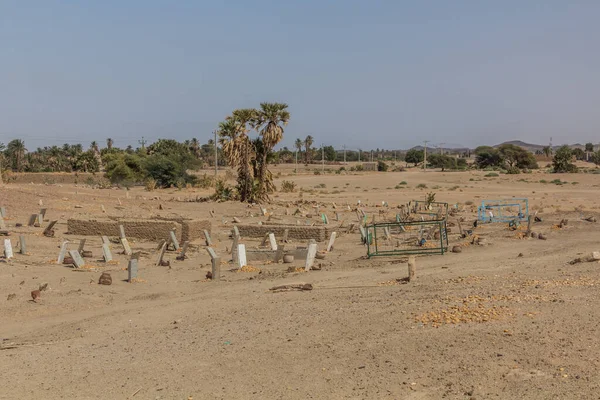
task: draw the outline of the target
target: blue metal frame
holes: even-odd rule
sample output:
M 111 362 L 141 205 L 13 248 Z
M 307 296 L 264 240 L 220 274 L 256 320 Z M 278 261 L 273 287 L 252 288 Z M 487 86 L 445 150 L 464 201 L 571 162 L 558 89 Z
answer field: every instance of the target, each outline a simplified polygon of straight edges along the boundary
M 527 220 L 529 215 L 528 200 L 527 198 L 510 198 L 512 199 L 496 200 L 482 200 L 481 205 L 478 209 L 478 221 L 483 222 L 510 222 L 516 220 Z M 516 216 L 503 214 L 503 210 L 509 207 L 518 207 L 518 213 Z M 488 211 L 492 211 L 494 217 L 492 218 L 488 215 Z

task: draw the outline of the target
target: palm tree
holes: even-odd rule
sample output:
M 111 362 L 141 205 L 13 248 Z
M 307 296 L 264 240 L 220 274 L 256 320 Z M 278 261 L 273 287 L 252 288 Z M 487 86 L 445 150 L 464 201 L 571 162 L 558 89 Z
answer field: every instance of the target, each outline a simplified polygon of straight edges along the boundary
M 232 115 L 227 117 L 224 121 L 219 124 L 218 134 L 220 138 L 219 140 L 228 163 L 232 168 L 236 168 L 238 172 L 238 191 L 240 196 L 240 200 L 244 202 L 253 200 L 253 176 L 251 170 L 251 164 L 255 156 L 254 148 L 247 134 L 249 131 L 248 126 L 252 121 L 256 119 L 256 110 L 252 109 L 240 109 L 233 111 Z
M 545 146 L 542 151 L 543 151 L 543 153 L 546 157 L 550 157 L 550 156 L 552 153 L 552 148 L 549 146 Z
M 108 138 L 106 141 L 108 150 L 111 150 L 113 146 L 113 142 L 114 143 L 112 138 Z
M 259 163 L 258 173 L 259 189 L 259 198 L 268 198 L 268 193 L 272 193 L 275 189 L 271 173 L 267 167 L 268 164 L 267 159 L 276 144 L 280 142 L 283 138 L 284 129 L 290 118 L 289 112 L 287 111 L 288 105 L 284 103 L 261 103 L 260 108 L 256 115 L 256 119 L 252 121 L 252 125 L 259 133 L 262 139 L 263 150 L 261 153 L 262 158 Z
M 26 150 L 25 145 L 23 140 L 19 139 L 15 139 L 8 143 L 6 152 L 11 159 L 13 168 L 18 172 L 21 172 L 23 167 L 23 161 L 25 157 Z
M 296 154 L 296 173 L 297 175 L 298 164 L 297 166 L 298 160 L 298 155 L 302 153 L 301 152 L 304 142 L 299 138 L 297 138 L 295 142 Z
M 310 149 L 313 143 L 314 138 L 310 135 L 308 135 L 305 139 L 304 143 L 305 143 L 306 161 L 307 165 L 309 161 Z
M 189 145 L 190 150 L 194 155 L 196 158 L 200 158 L 200 144 L 197 138 L 192 138 Z

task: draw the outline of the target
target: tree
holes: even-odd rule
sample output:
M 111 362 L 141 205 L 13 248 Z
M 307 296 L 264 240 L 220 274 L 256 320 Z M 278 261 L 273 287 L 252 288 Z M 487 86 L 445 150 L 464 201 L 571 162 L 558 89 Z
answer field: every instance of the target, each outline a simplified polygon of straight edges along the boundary
M 600 150 L 592 154 L 591 161 L 598 166 L 600 166 Z
M 475 149 L 474 153 L 476 154 L 476 164 L 478 168 L 495 167 L 499 166 L 502 162 L 502 158 L 498 150 L 490 146 L 480 146 Z
M 545 146 L 542 151 L 543 153 L 546 157 L 550 157 L 552 154 L 552 148 L 549 146 Z
M 313 137 L 310 135 L 308 135 L 305 139 L 304 143 L 305 145 L 305 151 L 306 163 L 308 164 L 311 157 L 311 147 L 314 141 Z
M 294 144 L 294 146 L 296 149 L 298 155 L 300 156 L 302 151 L 302 149 L 304 142 L 299 138 L 297 138 Z
M 113 147 L 113 139 L 111 138 L 108 138 L 106 141 L 107 147 L 110 151 Z
M 573 156 L 578 160 L 585 160 L 586 156 L 586 155 L 585 151 L 579 148 L 576 148 L 572 150 Z
M 521 147 L 511 144 L 504 144 L 499 146 L 497 150 L 501 157 L 500 167 L 501 166 L 505 168 L 533 169 L 537 169 L 538 167 L 536 160 L 532 153 Z
M 435 154 L 431 154 L 428 158 L 428 163 L 434 168 L 441 168 L 443 172 L 446 169 L 455 169 L 457 165 L 456 158 L 447 155 Z
M 577 172 L 577 167 L 572 163 L 573 157 L 573 153 L 570 147 L 565 145 L 560 147 L 556 152 L 553 159 L 553 166 L 554 172 L 558 173 L 571 172 Z
M 324 157 L 326 161 L 330 161 L 331 162 L 336 160 L 337 153 L 336 152 L 333 146 L 325 146 L 321 149 L 324 153 Z
M 283 139 L 284 127 L 288 124 L 291 114 L 287 111 L 288 105 L 284 103 L 268 103 L 264 102 L 260 104 L 260 109 L 256 112 L 253 120 L 251 120 L 251 126 L 258 132 L 262 140 L 262 144 L 263 148 L 259 158 L 257 158 L 258 166 L 258 193 L 257 195 L 259 200 L 268 199 L 268 194 L 273 192 L 275 189 L 271 172 L 268 169 L 268 163 L 267 158 L 272 152 L 275 145 Z
M 420 150 L 412 149 L 408 150 L 405 157 L 405 161 L 408 163 L 412 163 L 416 166 L 419 163 L 423 161 L 424 157 L 424 152 Z
M 590 142 L 585 144 L 585 151 L 590 153 L 594 152 L 594 147 L 593 143 Z
M 15 171 L 19 172 L 23 171 L 23 163 L 25 158 L 25 154 L 27 150 L 25 147 L 24 141 L 20 139 L 14 139 L 8 143 L 7 147 L 5 151 L 10 161 L 12 167 Z

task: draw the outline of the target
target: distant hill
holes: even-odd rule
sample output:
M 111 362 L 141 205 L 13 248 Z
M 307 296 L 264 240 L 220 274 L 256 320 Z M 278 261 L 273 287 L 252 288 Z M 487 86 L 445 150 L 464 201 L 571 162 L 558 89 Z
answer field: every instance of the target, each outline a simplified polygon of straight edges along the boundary
M 505 142 L 492 147 L 498 147 L 504 144 L 511 144 L 522 147 L 531 152 L 541 151 L 548 145 L 543 145 L 527 143 L 519 140 L 514 140 Z M 583 150 L 586 148 L 584 144 L 577 143 L 568 145 L 571 149 L 579 148 Z M 556 145 L 552 146 L 553 150 L 560 148 L 564 144 L 559 144 L 561 145 Z M 599 145 L 595 143 L 593 148 L 598 149 Z

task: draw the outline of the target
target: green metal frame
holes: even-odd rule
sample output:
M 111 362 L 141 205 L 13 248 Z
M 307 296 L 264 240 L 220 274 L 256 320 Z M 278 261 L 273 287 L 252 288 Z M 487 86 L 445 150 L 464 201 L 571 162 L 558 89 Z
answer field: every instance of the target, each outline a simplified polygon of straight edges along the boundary
M 448 215 L 449 205 L 445 202 L 434 202 L 428 203 L 423 200 L 414 200 L 409 203 L 409 209 L 412 214 L 419 214 L 423 215 L 436 216 L 437 212 L 422 211 L 424 210 L 419 211 L 418 208 L 421 205 L 427 206 L 428 204 L 438 208 L 443 208 L 443 213 L 442 217 L 445 219 Z
M 367 254 L 368 258 L 376 256 L 411 255 L 412 254 L 443 254 L 448 251 L 448 239 L 446 225 L 446 219 L 440 220 L 419 221 L 401 222 L 395 222 L 377 223 L 369 225 L 365 227 L 367 237 L 363 241 L 367 246 Z M 440 246 L 433 248 L 423 248 L 400 250 L 378 250 L 377 232 L 378 228 L 383 229 L 387 227 L 398 227 L 402 229 L 408 226 L 425 226 L 439 225 L 439 240 Z M 373 234 L 371 237 L 371 231 Z

